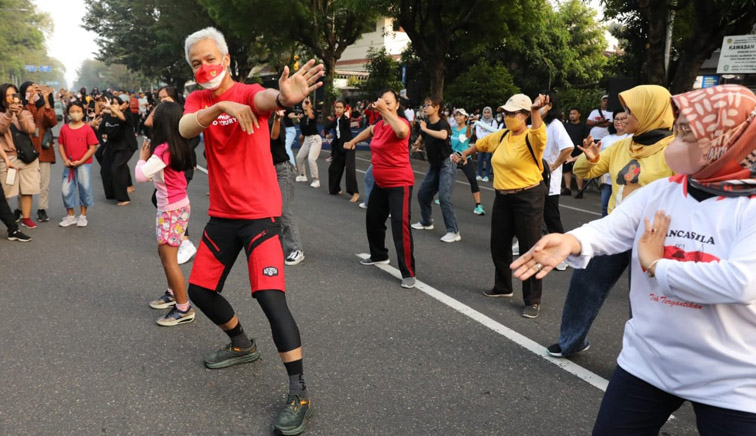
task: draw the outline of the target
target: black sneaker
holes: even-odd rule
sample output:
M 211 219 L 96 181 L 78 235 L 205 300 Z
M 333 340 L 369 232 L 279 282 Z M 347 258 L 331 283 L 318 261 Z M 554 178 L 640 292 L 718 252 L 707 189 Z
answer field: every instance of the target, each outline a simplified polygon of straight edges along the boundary
M 571 196 L 571 190 L 569 189 L 562 188 L 560 195 L 565 196 Z
M 46 215 L 46 210 L 42 209 L 39 209 L 37 213 L 37 217 L 39 222 L 45 222 L 49 221 L 49 218 L 47 214 Z
M 254 362 L 260 358 L 260 353 L 257 349 L 254 340 L 252 340 L 252 345 L 248 348 L 242 348 L 234 347 L 231 342 L 218 350 L 213 352 L 204 358 L 205 367 L 212 369 L 220 369 L 238 364 Z
M 285 407 L 278 416 L 273 426 L 274 431 L 282 435 L 299 435 L 305 431 L 306 424 L 306 420 L 311 417 L 313 412 L 310 399 L 309 399 L 305 393 L 297 395 L 289 395 L 287 399 L 287 403 Z
M 15 209 L 14 213 L 14 217 L 16 222 L 20 222 L 23 217 L 22 211 L 19 209 Z
M 583 191 L 579 191 L 581 192 L 578 192 L 574 198 L 577 199 L 582 199 L 583 197 Z
M 526 318 L 533 319 L 538 317 L 540 310 L 540 305 L 538 304 L 534 304 L 532 305 L 526 305 L 524 308 L 522 312 L 522 316 Z
M 547 349 L 548 354 L 553 357 L 565 357 L 562 353 L 561 346 L 557 343 L 550 346 Z M 587 341 L 582 348 L 578 351 L 576 353 L 588 350 L 590 347 L 590 345 Z
M 23 233 L 19 230 L 15 230 L 15 231 L 8 234 L 7 239 L 11 241 L 29 242 L 32 238 L 29 236 Z
M 502 298 L 500 297 L 508 298 L 513 296 L 513 291 L 508 293 L 504 293 L 496 291 L 495 289 L 490 289 L 492 290 L 487 290 L 482 292 L 482 294 L 488 297 L 497 298 Z

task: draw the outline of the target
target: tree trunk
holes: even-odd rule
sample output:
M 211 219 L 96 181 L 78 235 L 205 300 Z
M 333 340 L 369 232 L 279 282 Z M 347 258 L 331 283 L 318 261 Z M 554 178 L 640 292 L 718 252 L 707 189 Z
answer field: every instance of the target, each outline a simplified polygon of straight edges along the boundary
M 667 23 L 668 17 L 668 9 L 666 0 L 660 1 L 641 0 L 640 5 L 641 12 L 648 23 L 648 35 L 645 59 L 642 68 L 642 79 L 644 83 L 666 86 L 666 74 L 664 61 Z
M 323 78 L 323 99 L 324 97 L 320 119 L 321 124 L 326 125 L 328 121 L 328 117 L 331 113 L 331 109 L 333 105 L 333 100 L 332 96 L 336 59 L 334 56 L 324 56 L 325 75 Z
M 432 96 L 436 96 L 443 99 L 444 84 L 445 78 L 445 62 L 443 58 L 433 58 L 433 62 L 428 64 L 428 68 L 430 75 L 430 92 Z

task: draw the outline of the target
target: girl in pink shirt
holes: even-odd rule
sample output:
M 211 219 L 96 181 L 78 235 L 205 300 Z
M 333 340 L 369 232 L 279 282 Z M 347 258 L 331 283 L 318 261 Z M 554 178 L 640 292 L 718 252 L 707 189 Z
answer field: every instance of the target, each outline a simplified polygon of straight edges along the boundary
M 171 102 L 163 102 L 155 109 L 154 116 L 152 141 L 146 141 L 140 152 L 140 158 L 134 171 L 137 182 L 153 181 L 156 190 L 157 206 L 156 233 L 158 245 L 158 252 L 167 278 L 168 288 L 160 298 L 150 303 L 151 308 L 162 309 L 172 307 L 171 311 L 156 321 L 160 326 L 172 326 L 194 321 L 195 315 L 187 296 L 185 279 L 177 261 L 177 252 L 188 224 L 190 213 L 190 203 L 186 192 L 187 182 L 183 172 L 191 166 L 190 150 L 186 140 L 179 135 L 178 127 L 183 111 L 182 105 Z

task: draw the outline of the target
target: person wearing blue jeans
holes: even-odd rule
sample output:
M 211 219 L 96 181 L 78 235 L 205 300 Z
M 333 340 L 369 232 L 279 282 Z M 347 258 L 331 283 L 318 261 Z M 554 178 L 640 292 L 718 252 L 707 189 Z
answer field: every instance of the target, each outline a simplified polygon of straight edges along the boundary
M 553 344 L 549 349 L 550 354 L 565 357 L 590 348 L 586 337 L 606 297 L 629 265 L 631 251 L 605 256 L 596 256 L 590 261 L 585 269 L 575 269 L 571 278 L 563 309 L 558 345 L 559 351 Z
M 419 151 L 421 144 L 424 145 L 430 166 L 418 191 L 418 200 L 421 210 L 421 220 L 411 226 L 417 230 L 433 230 L 431 205 L 434 195 L 438 192 L 443 217 L 447 233 L 440 240 L 449 243 L 461 240 L 451 199 L 456 171 L 456 164 L 451 161 L 452 150 L 450 137 L 452 133 L 451 127 L 445 118 L 441 116 L 440 111 L 443 106 L 443 101 L 437 96 L 425 98 L 424 111 L 427 121 L 424 119 L 419 121 L 421 134 L 413 145 L 413 151 Z
M 373 188 L 375 183 L 373 175 L 373 168 L 372 163 L 367 169 L 365 173 L 364 181 L 365 201 L 359 204 L 359 208 L 367 208 L 371 192 Z
M 482 181 L 488 181 L 490 175 L 491 169 L 491 160 L 492 154 L 490 153 L 479 152 L 477 156 L 477 176 L 481 178 Z
M 612 186 L 609 184 L 602 183 L 600 186 L 601 197 L 601 201 L 602 217 L 608 216 L 608 206 L 612 191 Z
M 442 214 L 446 229 L 447 234 L 459 234 L 455 213 L 451 200 L 455 179 L 456 165 L 447 158 L 438 169 L 430 167 L 418 191 L 418 201 L 420 205 L 421 213 L 421 218 L 420 223 L 426 230 L 428 227 L 433 228 L 432 219 L 432 203 L 434 196 L 438 193 Z

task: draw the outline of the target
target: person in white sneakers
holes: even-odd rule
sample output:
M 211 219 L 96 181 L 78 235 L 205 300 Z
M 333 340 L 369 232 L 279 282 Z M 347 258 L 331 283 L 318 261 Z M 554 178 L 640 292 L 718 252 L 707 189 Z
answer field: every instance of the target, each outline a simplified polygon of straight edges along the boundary
M 312 181 L 310 185 L 313 188 L 320 188 L 320 183 L 317 162 L 322 146 L 322 138 L 319 133 L 316 125 L 317 121 L 311 101 L 307 98 L 302 103 L 304 114 L 300 121 L 300 127 L 301 131 L 300 142 L 301 146 L 296 158 L 299 175 L 295 180 L 299 182 L 308 182 L 304 163 L 306 158 L 309 165 Z
M 622 202 L 611 214 L 565 234 L 549 234 L 511 265 L 520 280 L 533 276 L 542 279 L 564 258 L 575 268 L 585 267 L 593 256 L 632 251 L 630 298 L 634 316 L 625 324 L 623 347 L 594 424 L 593 435 L 658 434 L 670 415 L 686 401 L 691 402 L 700 435 L 756 435 L 756 277 L 756 128 L 756 94 L 741 85 L 722 85 L 672 96 L 675 117 L 674 138 L 664 150 L 665 161 L 676 175 L 653 181 Z
M 423 120 L 419 121 L 421 133 L 413 145 L 413 151 L 419 151 L 421 144 L 425 148 L 429 163 L 429 167 L 418 192 L 417 197 L 421 212 L 421 220 L 411 226 L 415 230 L 432 230 L 434 227 L 432 223 L 432 203 L 434 195 L 438 193 L 446 233 L 440 240 L 449 243 L 461 240 L 457 223 L 454 207 L 451 201 L 456 175 L 456 164 L 449 158 L 452 154 L 451 140 L 452 130 L 445 116 L 440 112 L 444 106 L 441 98 L 435 96 L 426 98 L 423 107 L 427 122 Z
M 78 100 L 69 104 L 67 111 L 70 122 L 62 127 L 58 139 L 58 151 L 65 167 L 63 171 L 61 191 L 67 214 L 60 222 L 58 226 L 65 227 L 75 225 L 79 227 L 84 227 L 88 225 L 87 210 L 94 204 L 91 183 L 91 174 L 92 158 L 99 144 L 97 137 L 91 126 L 83 121 L 85 110 L 83 103 Z M 76 218 L 75 209 L 78 205 L 81 214 Z

